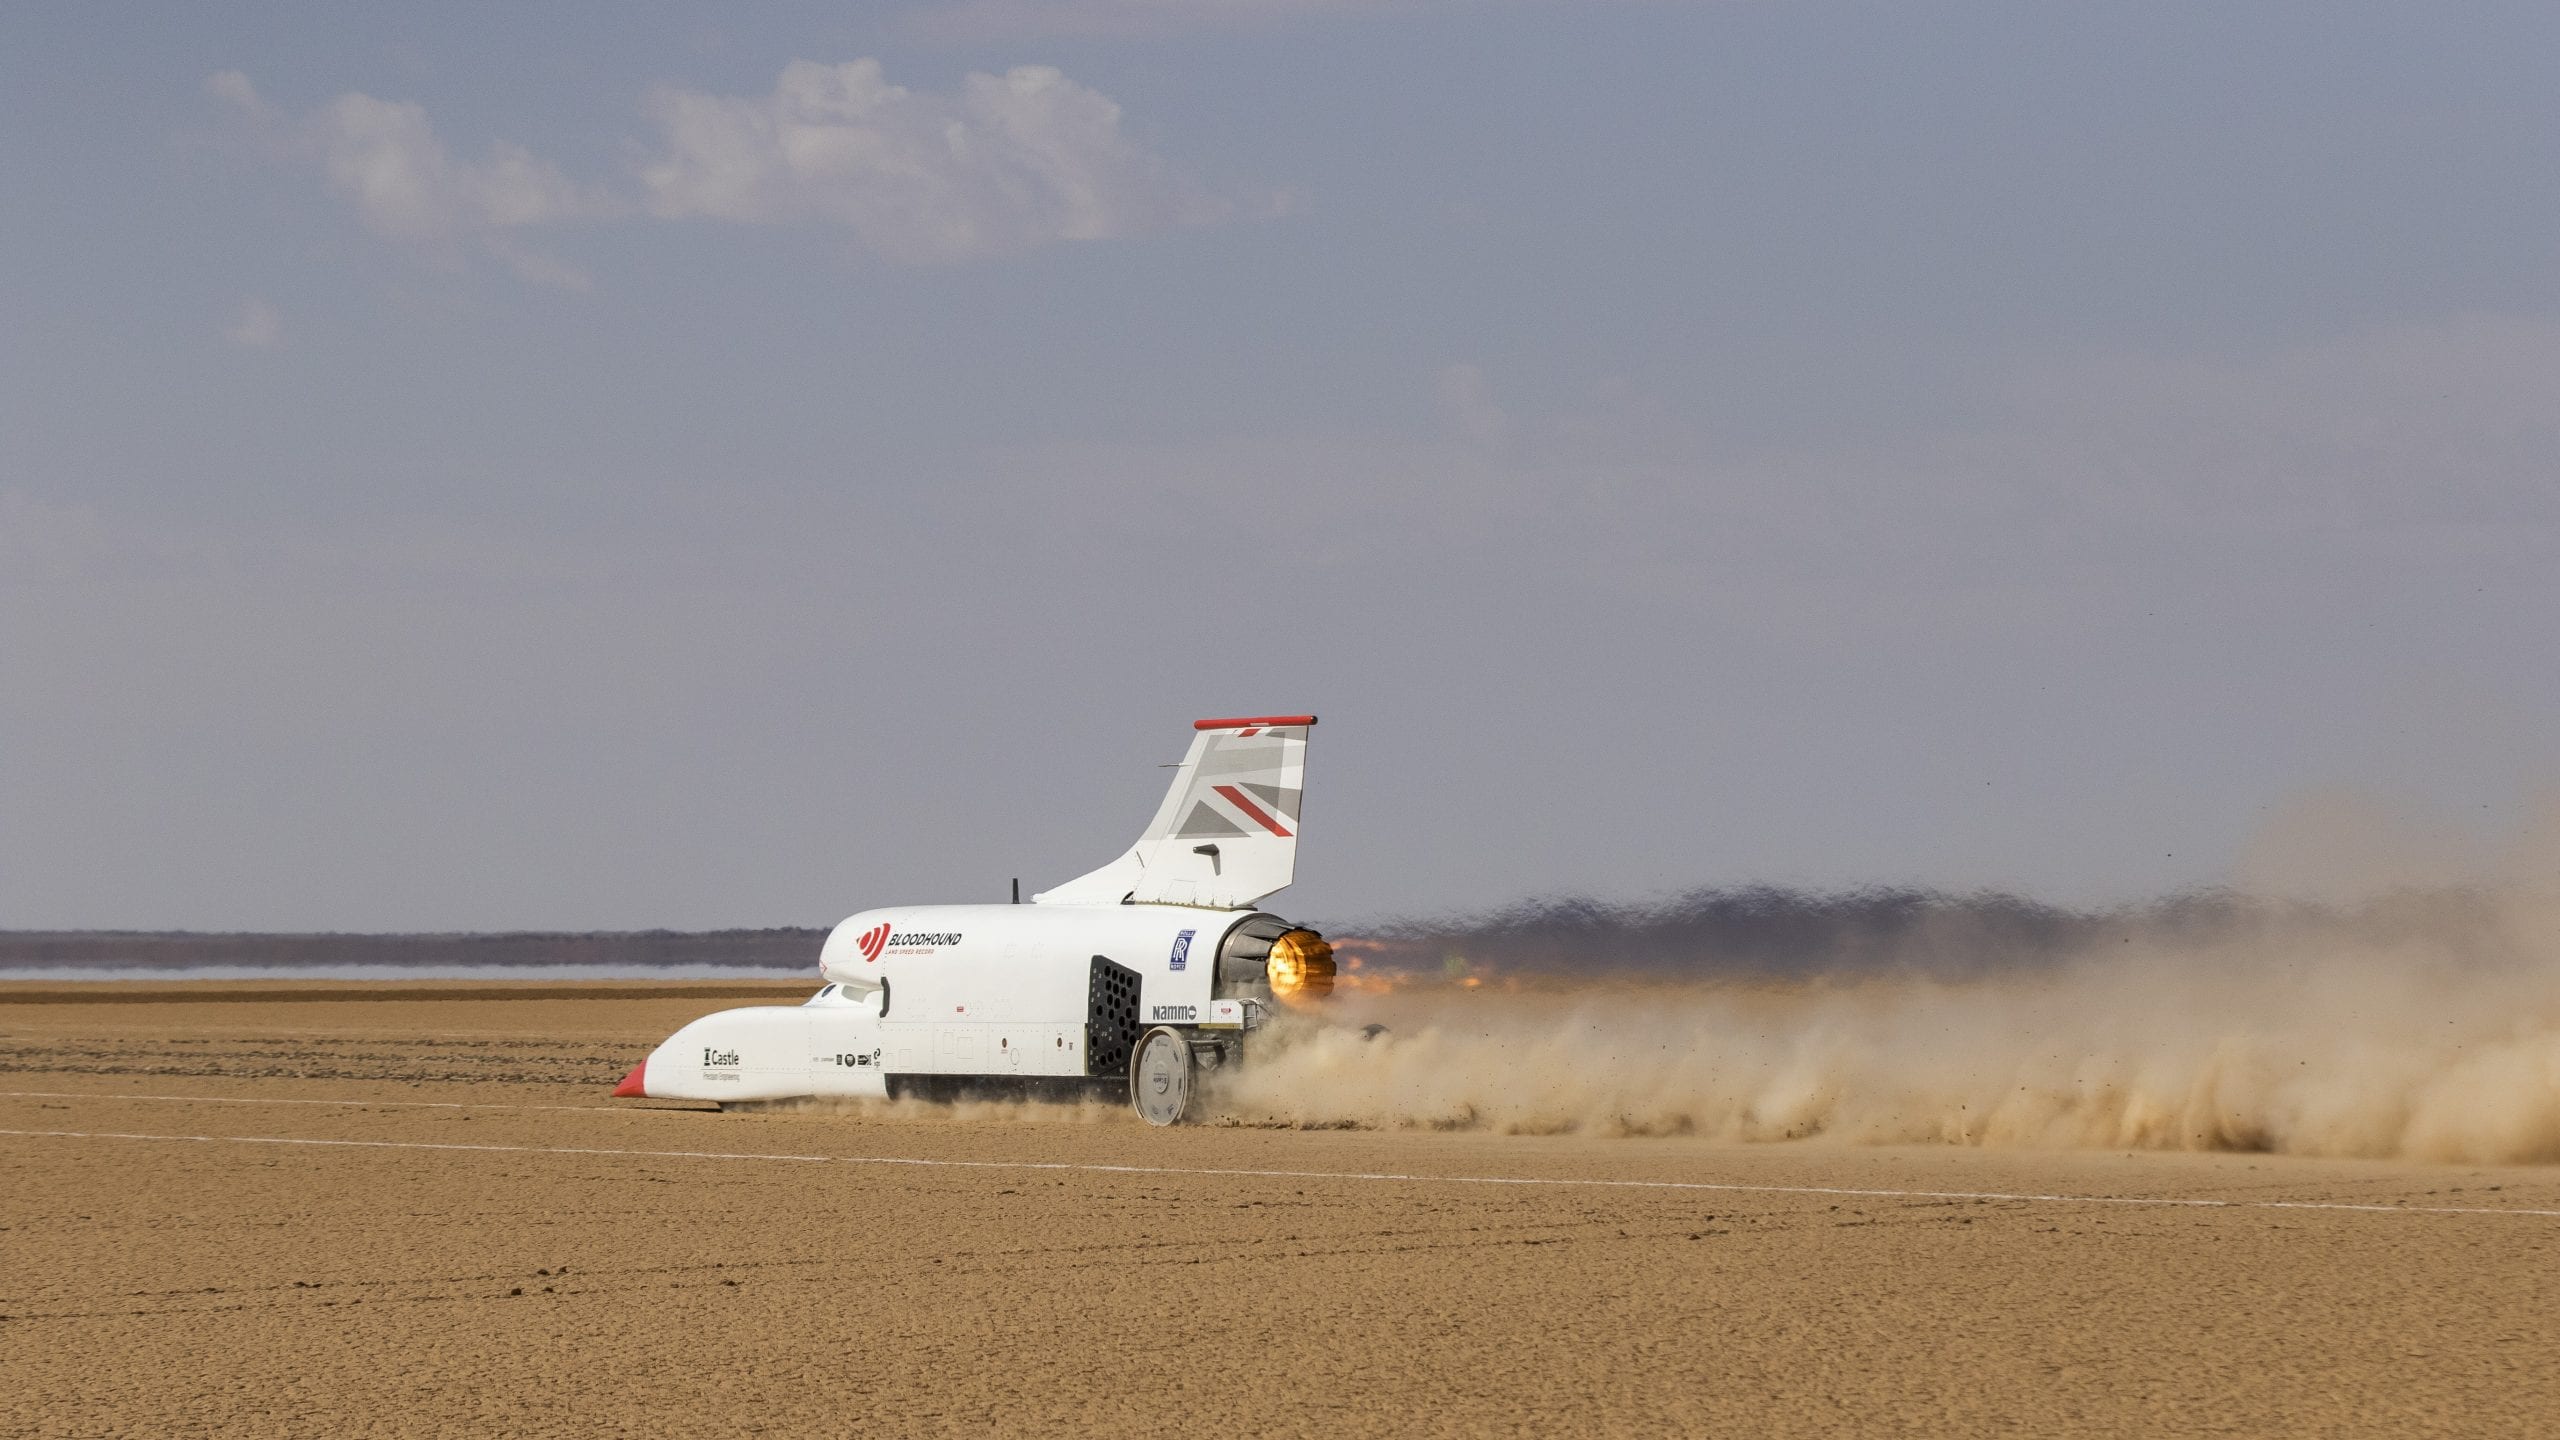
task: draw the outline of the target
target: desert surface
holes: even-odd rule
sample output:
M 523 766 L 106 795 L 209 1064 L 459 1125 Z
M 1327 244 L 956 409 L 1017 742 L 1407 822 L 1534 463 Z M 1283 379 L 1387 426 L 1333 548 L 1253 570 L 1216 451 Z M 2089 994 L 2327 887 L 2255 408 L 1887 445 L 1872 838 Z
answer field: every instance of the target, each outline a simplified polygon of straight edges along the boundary
M 606 1097 L 616 1078 L 677 1024 L 755 994 L 796 1002 L 807 985 L 240 984 L 0 987 L 0 1434 L 12 1436 L 1088 1433 L 1954 1435 L 2542 1435 L 2560 1425 L 2560 1169 L 2185 1153 L 1788 1143 L 1233 1124 L 1153 1131 L 1118 1109 L 916 1105 L 744 1113 Z

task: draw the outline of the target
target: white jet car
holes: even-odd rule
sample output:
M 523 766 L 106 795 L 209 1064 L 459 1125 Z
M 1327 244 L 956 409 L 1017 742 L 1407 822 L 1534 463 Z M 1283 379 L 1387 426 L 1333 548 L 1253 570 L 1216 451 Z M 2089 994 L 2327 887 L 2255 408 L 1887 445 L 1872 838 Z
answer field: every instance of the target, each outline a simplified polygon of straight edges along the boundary
M 1202 720 L 1161 807 L 1136 845 L 1109 865 L 1034 897 L 1030 905 L 964 905 L 864 910 L 836 925 L 821 949 L 822 990 L 802 1005 L 730 1009 L 695 1020 L 662 1043 L 618 1085 L 615 1096 L 741 1103 L 819 1096 L 956 1098 L 971 1096 L 1125 1097 L 1149 1124 L 1178 1124 L 1198 1114 L 1203 1073 L 1241 1065 L 1248 1039 L 1279 1007 L 1311 1004 L 1332 991 L 1336 968 L 1330 945 L 1318 934 L 1254 907 L 1292 882 L 1310 715 Z

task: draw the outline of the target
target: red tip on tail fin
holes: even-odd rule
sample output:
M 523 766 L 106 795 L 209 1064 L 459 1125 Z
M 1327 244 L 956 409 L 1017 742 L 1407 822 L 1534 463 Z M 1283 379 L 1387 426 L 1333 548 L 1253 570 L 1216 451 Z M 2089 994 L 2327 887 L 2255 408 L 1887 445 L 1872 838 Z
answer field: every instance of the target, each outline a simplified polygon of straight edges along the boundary
M 614 1089 L 612 1095 L 617 1098 L 647 1098 L 644 1073 L 646 1064 L 645 1059 L 642 1063 L 635 1065 Z

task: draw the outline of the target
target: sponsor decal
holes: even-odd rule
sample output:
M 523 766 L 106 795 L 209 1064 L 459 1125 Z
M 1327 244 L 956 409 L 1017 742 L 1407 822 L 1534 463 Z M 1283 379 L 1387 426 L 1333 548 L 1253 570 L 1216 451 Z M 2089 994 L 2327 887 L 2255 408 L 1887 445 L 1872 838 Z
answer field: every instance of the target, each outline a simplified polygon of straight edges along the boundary
M 891 950 L 916 950 L 959 945 L 963 938 L 961 932 L 906 932 L 889 934 L 884 947 Z
M 882 1052 L 876 1049 L 867 1053 L 838 1053 L 832 1057 L 834 1063 L 841 1067 L 866 1067 L 879 1065 Z
M 736 1067 L 740 1065 L 740 1053 L 735 1050 L 722 1050 L 706 1047 L 703 1052 L 703 1066 L 707 1068 L 722 1067 Z
M 963 938 L 961 932 L 895 932 L 892 922 L 884 922 L 857 936 L 856 943 L 866 962 L 876 962 L 886 953 L 922 953 L 936 948 L 960 945 Z
M 1152 1007 L 1152 1019 L 1158 1021 L 1194 1021 L 1197 1016 L 1197 1007 L 1190 1005 L 1159 1005 Z
M 1188 953 L 1197 930 L 1186 929 L 1178 933 L 1173 942 L 1169 962 L 1169 969 L 1174 972 L 1182 972 L 1186 970 Z

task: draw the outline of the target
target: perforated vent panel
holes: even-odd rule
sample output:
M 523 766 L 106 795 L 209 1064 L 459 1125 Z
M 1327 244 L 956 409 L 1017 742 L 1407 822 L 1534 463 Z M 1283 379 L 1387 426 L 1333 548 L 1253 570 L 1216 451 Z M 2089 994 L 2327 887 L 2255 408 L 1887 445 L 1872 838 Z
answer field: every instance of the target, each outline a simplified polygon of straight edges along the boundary
M 1143 1028 L 1140 1023 L 1140 975 L 1102 956 L 1093 956 L 1089 981 L 1085 1055 L 1089 1077 L 1126 1077 L 1132 1051 Z

